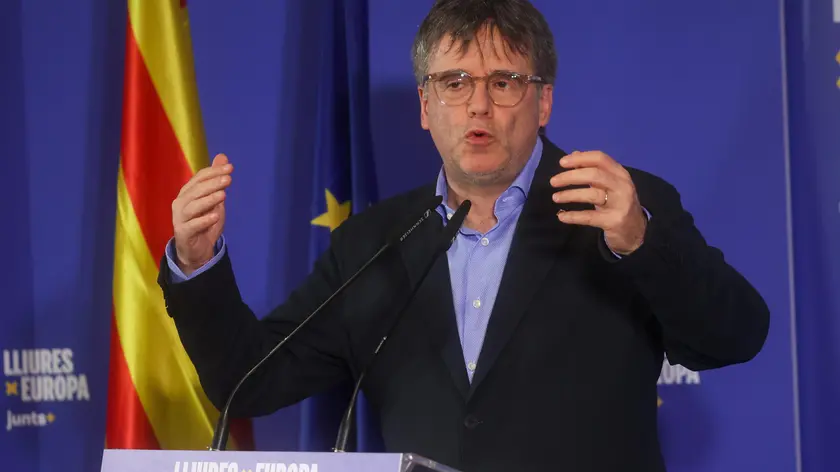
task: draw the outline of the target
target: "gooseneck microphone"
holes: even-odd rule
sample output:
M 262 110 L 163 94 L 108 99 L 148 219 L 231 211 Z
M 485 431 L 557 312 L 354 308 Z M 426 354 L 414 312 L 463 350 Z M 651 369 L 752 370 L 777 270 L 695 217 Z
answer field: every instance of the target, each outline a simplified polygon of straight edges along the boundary
M 457 233 L 463 224 L 471 206 L 470 200 L 465 200 L 459 207 L 440 234 L 440 239 L 436 245 L 434 255 L 425 267 L 421 277 L 405 301 L 392 325 L 378 344 L 370 360 L 360 374 L 352 393 L 350 401 L 340 424 L 336 441 L 333 452 L 345 452 L 353 417 L 354 409 L 360 387 L 366 373 L 369 369 L 382 347 L 401 319 L 409 304 L 413 299 L 423 282 L 430 272 L 438 257 L 449 249 L 455 238 Z
M 386 241 L 382 247 L 331 295 L 303 320 L 296 328 L 280 341 L 247 372 L 236 385 L 230 393 L 217 421 L 212 440 L 208 450 L 213 451 L 225 450 L 229 432 L 229 410 L 236 394 L 246 380 L 256 371 L 278 350 L 337 296 L 343 292 L 360 275 L 375 261 L 390 248 L 403 242 L 410 234 L 433 214 L 442 200 L 442 196 L 435 196 L 424 205 L 422 214 L 407 230 L 403 227 L 396 228 L 386 237 Z

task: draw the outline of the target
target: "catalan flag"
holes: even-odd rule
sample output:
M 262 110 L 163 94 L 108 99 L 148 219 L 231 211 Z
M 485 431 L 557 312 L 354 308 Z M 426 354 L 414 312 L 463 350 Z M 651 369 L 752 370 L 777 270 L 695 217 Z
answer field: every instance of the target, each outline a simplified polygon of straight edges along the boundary
M 184 0 L 129 0 L 124 85 L 121 155 L 118 176 L 118 197 L 115 238 L 112 321 L 106 435 L 106 447 L 125 449 L 204 449 L 209 445 L 218 412 L 204 394 L 193 366 L 180 343 L 174 324 L 167 314 L 156 279 L 166 243 L 172 235 L 171 202 L 194 173 L 209 164 L 196 88 L 187 10 Z M 233 422 L 229 449 L 253 449 L 253 440 L 249 422 Z

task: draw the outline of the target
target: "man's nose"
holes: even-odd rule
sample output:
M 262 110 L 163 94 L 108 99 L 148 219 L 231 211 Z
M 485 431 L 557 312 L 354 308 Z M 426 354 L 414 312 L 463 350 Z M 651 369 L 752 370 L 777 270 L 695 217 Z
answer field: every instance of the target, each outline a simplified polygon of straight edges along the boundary
M 476 81 L 474 86 L 475 88 L 471 97 L 467 103 L 469 116 L 485 115 L 489 115 L 492 108 L 492 101 L 490 97 L 486 86 L 485 85 L 484 81 Z

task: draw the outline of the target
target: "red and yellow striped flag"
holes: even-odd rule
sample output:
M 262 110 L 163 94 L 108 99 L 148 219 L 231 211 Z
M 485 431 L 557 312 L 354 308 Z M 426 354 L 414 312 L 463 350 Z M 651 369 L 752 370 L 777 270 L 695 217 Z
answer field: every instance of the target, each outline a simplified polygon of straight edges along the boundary
M 173 322 L 166 312 L 161 291 L 156 282 L 159 266 L 167 242 L 172 235 L 171 203 L 181 188 L 197 170 L 209 164 L 196 88 L 187 10 L 184 0 L 129 0 L 124 86 L 121 158 L 119 171 L 113 290 L 113 308 L 107 414 L 106 447 L 118 449 L 206 449 L 210 443 L 218 412 L 204 395 L 194 368 L 180 342 Z M 253 440 L 249 422 L 232 422 L 230 449 L 253 449 Z

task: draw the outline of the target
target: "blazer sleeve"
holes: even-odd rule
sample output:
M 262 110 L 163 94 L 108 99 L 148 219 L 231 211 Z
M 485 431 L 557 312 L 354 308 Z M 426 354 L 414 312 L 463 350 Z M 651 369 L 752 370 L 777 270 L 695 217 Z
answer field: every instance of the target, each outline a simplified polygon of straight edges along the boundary
M 212 267 L 194 278 L 172 284 L 167 263 L 162 260 L 158 283 L 163 291 L 168 313 L 174 321 L 181 341 L 199 376 L 201 384 L 212 403 L 221 409 L 235 385 L 254 365 L 340 286 L 341 275 L 335 253 L 333 247 L 322 255 L 309 275 L 287 300 L 262 319 L 258 319 L 241 297 L 231 265 L 230 250 Z M 250 417 L 267 414 L 329 388 L 350 376 L 347 360 L 347 336 L 340 317 L 330 315 L 341 309 L 339 300 L 334 302 L 316 316 L 265 363 L 240 388 L 230 410 L 232 416 Z
M 708 245 L 694 223 L 693 216 L 683 208 L 679 194 L 672 185 L 653 175 L 634 170 L 631 172 L 641 204 L 651 213 L 642 246 L 633 253 L 618 260 L 610 256 L 617 268 L 628 275 L 661 328 L 663 344 L 670 363 L 682 365 L 693 370 L 705 370 L 748 361 L 755 357 L 763 347 L 769 328 L 769 309 L 759 292 L 737 271 L 728 263 L 719 249 Z M 602 255 L 606 250 L 606 245 L 602 243 Z

